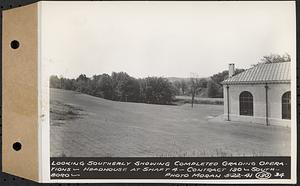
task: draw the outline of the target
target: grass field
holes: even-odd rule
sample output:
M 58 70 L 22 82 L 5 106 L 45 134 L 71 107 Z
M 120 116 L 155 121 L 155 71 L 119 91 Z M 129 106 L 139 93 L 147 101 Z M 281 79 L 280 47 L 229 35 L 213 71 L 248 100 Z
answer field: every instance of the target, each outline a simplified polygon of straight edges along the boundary
M 245 123 L 226 122 L 222 120 L 220 116 L 223 112 L 223 105 L 195 104 L 193 110 L 189 104 L 184 104 L 180 106 L 162 105 L 156 105 L 137 103 L 116 102 L 95 97 L 75 92 L 56 89 L 51 89 L 50 97 L 51 107 L 50 121 L 51 129 L 51 157 L 61 156 L 102 157 L 170 157 L 189 156 L 193 157 L 198 156 L 255 156 L 260 155 L 264 156 L 275 155 L 290 155 L 290 129 L 281 127 L 267 126 Z

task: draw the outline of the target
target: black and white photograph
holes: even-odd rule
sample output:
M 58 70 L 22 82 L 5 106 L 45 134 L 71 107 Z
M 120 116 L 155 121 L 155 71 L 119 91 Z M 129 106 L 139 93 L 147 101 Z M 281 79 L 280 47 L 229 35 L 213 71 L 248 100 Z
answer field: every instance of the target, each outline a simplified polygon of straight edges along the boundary
M 294 89 L 295 45 L 295 20 L 294 3 L 288 2 L 152 2 L 110 3 L 105 2 L 97 4 L 85 3 L 60 4 L 50 3 L 43 7 L 44 32 L 43 43 L 43 60 L 48 61 L 50 104 L 50 157 L 238 157 L 291 156 L 293 150 L 292 131 L 296 125 L 294 112 L 291 105 L 295 95 Z

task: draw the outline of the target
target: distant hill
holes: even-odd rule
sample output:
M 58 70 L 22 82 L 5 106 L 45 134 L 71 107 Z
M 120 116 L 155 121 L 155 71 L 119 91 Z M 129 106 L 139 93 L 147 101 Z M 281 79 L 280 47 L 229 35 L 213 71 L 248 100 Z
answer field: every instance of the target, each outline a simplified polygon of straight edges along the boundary
M 189 81 L 189 78 L 185 78 L 175 77 L 165 77 L 171 82 L 180 81 L 184 80 L 185 81 Z
M 185 81 L 190 81 L 190 80 L 189 76 L 188 78 L 174 77 L 165 77 L 171 82 L 180 81 L 184 80 Z M 211 78 L 209 77 L 205 77 L 202 79 L 207 79 L 207 80 Z

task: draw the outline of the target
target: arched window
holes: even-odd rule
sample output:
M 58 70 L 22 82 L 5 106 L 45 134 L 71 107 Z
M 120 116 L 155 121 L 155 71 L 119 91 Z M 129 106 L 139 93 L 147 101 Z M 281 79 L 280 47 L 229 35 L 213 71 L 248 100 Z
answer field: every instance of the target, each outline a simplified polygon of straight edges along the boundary
M 240 115 L 254 116 L 253 115 L 253 97 L 251 93 L 247 91 L 244 91 L 240 94 L 239 98 L 240 108 Z
M 291 119 L 291 92 L 289 91 L 287 92 L 285 92 L 282 96 L 282 119 Z

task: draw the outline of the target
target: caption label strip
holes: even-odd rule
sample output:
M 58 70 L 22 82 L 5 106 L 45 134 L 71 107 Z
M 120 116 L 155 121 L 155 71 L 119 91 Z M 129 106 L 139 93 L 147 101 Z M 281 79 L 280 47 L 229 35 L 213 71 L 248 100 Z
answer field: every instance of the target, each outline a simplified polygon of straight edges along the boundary
M 159 158 L 91 158 L 63 157 L 55 158 L 50 158 L 50 174 L 51 179 L 290 179 L 290 157 L 199 157 Z

